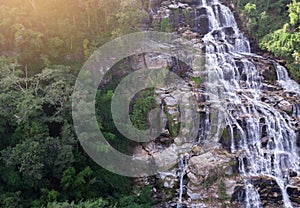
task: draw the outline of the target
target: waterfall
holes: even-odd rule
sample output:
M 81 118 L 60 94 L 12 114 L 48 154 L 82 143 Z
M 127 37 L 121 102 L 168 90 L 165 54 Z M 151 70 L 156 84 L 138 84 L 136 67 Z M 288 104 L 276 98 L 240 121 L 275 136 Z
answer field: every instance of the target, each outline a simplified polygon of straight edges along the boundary
M 200 127 L 199 134 L 198 143 L 201 144 L 204 142 L 205 138 L 209 137 L 208 136 L 208 133 L 210 128 L 209 121 L 209 110 L 208 106 L 204 106 L 204 114 L 201 118 L 201 121 L 200 121 L 202 125 Z
M 292 109 L 293 113 L 293 117 L 299 119 L 300 121 L 300 104 L 294 104 Z
M 184 190 L 184 176 L 186 173 L 186 172 L 188 165 L 188 155 L 184 155 L 183 157 L 182 155 L 178 163 L 179 173 L 180 171 L 179 184 L 180 184 L 179 191 L 179 195 L 177 204 L 177 208 L 181 208 L 183 207 L 182 204 L 182 197 Z
M 300 93 L 300 87 L 297 82 L 289 78 L 287 71 L 284 67 L 277 63 L 274 63 L 276 70 L 277 74 L 277 78 L 279 83 L 285 90 L 298 93 L 299 95 Z
M 256 190 L 250 182 L 246 180 L 244 181 L 245 187 L 245 196 L 246 194 L 245 201 L 246 207 L 257 208 L 262 208 L 261 203 L 258 192 Z
M 206 68 L 210 69 L 217 73 L 225 93 L 219 96 L 226 109 L 226 124 L 229 128 L 231 137 L 231 152 L 235 153 L 238 149 L 240 153 L 239 160 L 239 171 L 244 179 L 245 195 L 244 207 L 249 208 L 258 208 L 262 207 L 259 194 L 251 180 L 254 177 L 267 177 L 272 178 L 276 182 L 282 193 L 283 203 L 286 208 L 292 207 L 286 188 L 288 181 L 289 170 L 299 171 L 299 158 L 296 143 L 296 133 L 290 117 L 287 113 L 278 111 L 275 106 L 262 101 L 264 93 L 262 89 L 262 82 L 264 81 L 253 60 L 257 55 L 251 53 L 249 41 L 239 30 L 233 14 L 228 7 L 224 6 L 215 0 L 201 0 L 199 7 L 205 9 L 208 17 L 210 31 L 204 35 L 203 39 L 205 51 L 205 60 Z M 288 77 L 287 69 L 274 61 L 274 65 L 277 75 L 277 83 L 286 91 L 300 94 L 300 89 L 299 85 Z M 182 182 L 184 171 L 184 164 L 181 169 L 179 204 L 181 203 L 182 187 Z M 293 111 L 294 117 L 300 117 L 299 114 L 300 109 L 299 105 L 293 105 Z M 204 128 L 208 126 L 208 116 L 204 120 Z M 199 141 L 204 139 L 201 130 Z M 206 115 L 210 110 L 205 109 Z M 266 144 L 262 144 L 263 139 Z

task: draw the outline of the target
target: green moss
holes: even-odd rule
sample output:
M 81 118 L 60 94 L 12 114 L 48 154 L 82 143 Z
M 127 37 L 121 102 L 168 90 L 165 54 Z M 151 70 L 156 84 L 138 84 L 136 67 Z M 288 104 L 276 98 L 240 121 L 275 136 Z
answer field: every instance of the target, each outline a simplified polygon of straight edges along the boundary
M 191 77 L 191 80 L 195 82 L 196 85 L 200 85 L 202 83 L 202 79 L 199 77 Z
M 209 114 L 210 121 L 213 121 L 214 117 L 214 114 L 212 113 Z
M 130 118 L 132 122 L 135 127 L 141 130 L 145 130 L 148 129 L 149 125 L 150 125 L 148 119 L 148 113 L 157 106 L 157 104 L 154 95 L 154 90 L 152 89 L 148 89 L 146 90 L 141 92 L 137 94 L 132 103 L 132 110 L 130 116 Z
M 166 18 L 162 19 L 160 24 L 161 28 L 160 27 L 161 31 L 162 32 L 171 32 L 172 30 L 172 26 L 170 22 L 170 18 Z
M 171 115 L 167 113 L 167 111 L 165 107 L 165 111 L 167 118 L 167 129 L 169 130 L 170 134 L 172 137 L 176 137 L 178 134 L 180 124 L 178 123 L 176 122 L 178 121 L 174 121 L 174 116 Z
M 228 163 L 232 166 L 236 166 L 237 164 L 237 160 L 235 159 L 232 160 Z
M 172 137 L 173 137 L 177 136 L 179 128 L 179 124 L 177 123 L 171 125 L 169 125 L 168 128 L 169 131 Z
M 221 137 L 224 143 L 229 142 L 227 141 L 231 140 L 231 133 L 226 129 L 224 129 L 222 135 L 222 137 Z
M 300 63 L 298 63 L 294 62 L 290 63 L 287 65 L 290 73 L 291 73 L 293 79 L 297 81 L 299 84 L 300 82 Z
M 224 200 L 228 198 L 228 196 L 226 192 L 226 187 L 224 182 L 223 179 L 221 179 L 218 185 L 218 194 L 220 198 L 220 199 Z

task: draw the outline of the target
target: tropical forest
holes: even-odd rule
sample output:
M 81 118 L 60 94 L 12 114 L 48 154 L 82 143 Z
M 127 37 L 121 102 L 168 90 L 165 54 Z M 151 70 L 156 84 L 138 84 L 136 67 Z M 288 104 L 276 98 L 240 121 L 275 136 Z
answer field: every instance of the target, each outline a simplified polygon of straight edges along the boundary
M 196 208 L 295 208 L 300 206 L 300 0 L 0 0 L 0 207 L 7 208 Z M 97 126 L 109 145 L 122 154 L 131 155 L 134 161 L 139 160 L 158 168 L 155 174 L 126 175 L 113 171 L 122 166 L 122 162 L 110 164 L 110 168 L 103 167 L 89 154 L 76 129 L 73 98 L 76 81 L 82 72 L 96 56 L 98 51 L 113 40 L 124 40 L 132 34 L 149 34 L 176 35 L 177 41 L 186 43 L 195 50 L 193 58 L 183 55 L 191 63 L 185 63 L 177 57 L 155 51 L 137 52 L 117 61 L 98 84 L 94 105 Z M 159 125 L 160 133 L 150 141 L 133 141 L 119 129 L 111 110 L 117 87 L 126 76 L 143 69 L 163 69 L 168 71 L 167 77 L 174 73 L 182 82 L 172 87 L 151 86 L 136 93 L 129 102 L 128 117 L 134 128 L 142 132 L 155 125 Z M 157 107 L 161 122 L 151 122 L 151 115 Z M 130 84 L 151 82 L 152 76 L 141 80 L 136 76 Z M 200 67 L 194 67 L 194 56 L 202 58 Z M 106 145 L 95 143 L 91 144 L 104 153 Z M 87 138 L 95 136 L 85 128 Z M 112 49 L 117 51 L 124 47 L 120 45 Z M 85 123 L 88 116 L 81 118 L 80 122 Z M 169 45 L 158 41 L 164 48 Z M 151 46 L 155 44 L 150 41 L 145 42 Z

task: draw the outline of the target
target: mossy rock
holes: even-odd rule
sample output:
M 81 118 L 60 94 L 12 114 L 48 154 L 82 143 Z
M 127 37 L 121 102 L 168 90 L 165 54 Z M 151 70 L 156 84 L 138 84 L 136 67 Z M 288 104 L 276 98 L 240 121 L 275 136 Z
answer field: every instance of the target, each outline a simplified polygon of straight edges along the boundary
M 179 112 L 173 113 L 175 114 L 171 114 L 167 111 L 169 110 L 167 106 L 166 105 L 164 110 L 166 114 L 167 118 L 167 128 L 169 132 L 172 137 L 176 137 L 177 136 L 179 131 L 180 123 L 178 123 L 179 117 L 180 116 Z
M 176 137 L 178 134 L 179 129 L 179 125 L 180 124 L 176 123 L 171 124 L 173 123 L 169 124 L 168 125 L 168 129 L 170 133 L 170 134 L 172 137 Z
M 200 86 L 201 82 L 202 84 L 202 79 L 199 77 L 191 77 L 191 80 L 194 81 L 197 86 Z

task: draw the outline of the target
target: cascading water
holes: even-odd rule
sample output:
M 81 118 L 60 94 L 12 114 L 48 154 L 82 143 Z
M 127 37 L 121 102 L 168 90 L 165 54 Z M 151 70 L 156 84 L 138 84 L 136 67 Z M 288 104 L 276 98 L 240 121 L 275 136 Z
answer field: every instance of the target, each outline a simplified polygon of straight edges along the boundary
M 179 195 L 177 204 L 177 208 L 181 208 L 183 207 L 182 204 L 182 197 L 184 190 L 184 183 L 183 178 L 184 180 L 184 174 L 185 176 L 188 165 L 188 156 L 185 155 L 181 157 L 179 161 L 178 166 L 180 172 L 179 183 L 180 184 L 179 191 Z
M 300 94 L 300 87 L 295 81 L 290 79 L 288 75 L 287 71 L 284 67 L 277 63 L 274 63 L 276 70 L 279 84 L 286 90 Z
M 293 109 L 293 117 L 298 118 L 300 121 L 300 104 L 294 104 L 293 107 L 292 111 Z
M 262 89 L 262 85 L 263 79 L 253 62 L 253 57 L 260 57 L 250 52 L 250 45 L 248 40 L 239 30 L 233 14 L 228 7 L 221 4 L 216 0 L 202 0 L 199 6 L 206 11 L 209 22 L 209 32 L 204 35 L 203 39 L 205 50 L 206 67 L 218 73 L 219 81 L 225 93 L 220 96 L 225 106 L 226 103 L 225 111 L 227 115 L 226 122 L 230 132 L 231 138 L 231 145 L 230 149 L 232 153 L 237 151 L 241 152 L 239 159 L 239 171 L 244 179 L 245 195 L 244 206 L 247 208 L 258 208 L 262 207 L 259 194 L 251 180 L 254 177 L 270 177 L 276 182 L 281 190 L 283 203 L 286 208 L 293 207 L 286 189 L 288 179 L 289 171 L 299 171 L 299 158 L 296 143 L 296 135 L 294 127 L 288 114 L 284 112 L 279 112 L 275 107 L 268 103 L 262 101 L 264 93 Z M 286 69 L 274 61 L 278 83 L 284 90 L 300 94 L 300 88 L 298 84 L 289 78 Z M 293 112 L 299 119 L 299 105 L 293 105 Z M 262 138 L 264 138 L 266 144 L 262 146 Z M 207 127 L 207 118 L 205 124 Z

